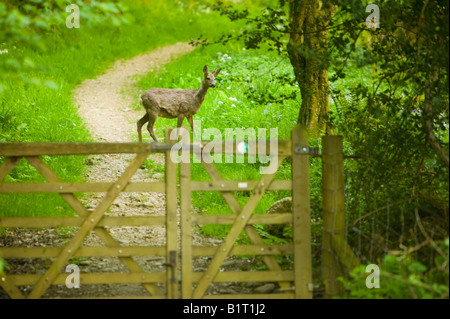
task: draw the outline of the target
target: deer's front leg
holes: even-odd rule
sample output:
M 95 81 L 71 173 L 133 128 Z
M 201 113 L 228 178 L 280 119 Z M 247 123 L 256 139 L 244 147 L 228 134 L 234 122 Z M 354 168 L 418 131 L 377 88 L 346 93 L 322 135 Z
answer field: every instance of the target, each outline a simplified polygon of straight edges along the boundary
M 196 137 L 196 133 L 194 127 L 193 118 L 192 114 L 191 116 L 187 117 L 189 123 L 192 129 L 194 137 Z

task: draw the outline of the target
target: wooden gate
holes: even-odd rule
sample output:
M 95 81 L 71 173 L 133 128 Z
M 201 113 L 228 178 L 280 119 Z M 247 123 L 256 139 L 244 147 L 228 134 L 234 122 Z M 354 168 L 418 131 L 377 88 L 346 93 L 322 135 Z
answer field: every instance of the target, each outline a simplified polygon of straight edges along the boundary
M 0 169 L 0 193 L 58 193 L 75 210 L 77 217 L 26 217 L 0 218 L 0 227 L 80 227 L 65 247 L 10 247 L 0 248 L 1 258 L 53 258 L 53 262 L 44 274 L 0 275 L 0 286 L 13 298 L 41 298 L 51 285 L 65 285 L 67 273 L 62 272 L 72 257 L 117 257 L 129 269 L 128 273 L 80 273 L 80 284 L 123 283 L 142 283 L 151 298 L 312 298 L 311 246 L 308 163 L 309 163 L 306 130 L 298 125 L 292 132 L 292 140 L 278 142 L 278 153 L 271 152 L 269 142 L 267 149 L 270 156 L 278 156 L 278 168 L 286 157 L 292 157 L 292 180 L 274 180 L 275 173 L 263 175 L 260 181 L 224 181 L 214 164 L 205 162 L 199 151 L 191 145 L 185 146 L 198 155 L 212 180 L 208 182 L 191 181 L 191 163 L 180 163 L 180 216 L 177 215 L 177 165 L 171 159 L 169 155 L 172 144 L 114 143 L 68 144 L 54 143 L 14 143 L 0 144 L 0 156 L 7 157 Z M 129 153 L 137 155 L 125 171 L 114 183 L 63 183 L 42 159 L 43 155 L 109 154 L 110 153 Z M 166 194 L 166 216 L 149 216 L 121 217 L 105 216 L 106 211 L 120 192 L 158 192 Z M 149 226 L 164 225 L 166 229 L 166 246 L 122 246 L 104 227 L 133 226 Z M 197 191 L 220 191 L 234 215 L 198 215 L 191 211 L 191 194 Z M 281 288 L 276 293 L 235 295 L 208 294 L 207 289 L 212 284 L 221 282 L 277 282 Z M 292 212 L 268 215 L 253 214 L 254 209 L 266 191 L 292 189 L 293 199 Z M 166 152 L 165 182 L 130 182 L 131 178 L 151 152 Z M 226 224 L 232 225 L 230 231 L 221 245 L 204 247 L 193 246 L 192 239 L 193 225 Z M 293 224 L 293 243 L 278 245 L 264 243 L 253 224 Z M 26 158 L 48 182 L 45 183 L 3 183 L 3 179 L 17 164 L 21 158 Z M 268 270 L 253 271 L 221 272 L 220 268 L 226 256 L 260 255 Z M 166 270 L 162 272 L 146 272 L 131 256 L 162 256 L 166 258 Z M 93 211 L 89 211 L 74 194 L 83 192 L 107 192 L 102 201 Z M 193 271 L 193 259 L 198 256 L 213 256 L 205 271 Z M 103 240 L 105 246 L 87 247 L 82 245 L 85 238 L 92 231 Z M 292 255 L 294 260 L 292 269 L 283 270 L 276 260 L 275 255 Z M 251 191 L 252 195 L 243 208 L 233 195 L 232 191 Z M 243 230 L 251 240 L 252 245 L 235 245 L 236 240 Z M 27 285 L 35 287 L 26 296 L 18 287 Z M 179 250 L 178 220 L 181 228 L 181 250 Z M 166 142 L 170 134 L 170 128 L 166 134 Z M 236 142 L 232 152 L 236 153 Z
M 172 271 L 156 272 L 146 272 L 131 256 L 166 256 L 168 269 L 172 267 L 177 245 L 176 227 L 176 166 L 166 155 L 166 182 L 130 182 L 131 178 L 151 152 L 157 152 L 151 144 L 135 143 L 94 143 L 90 144 L 72 143 L 0 143 L 0 156 L 6 157 L 6 161 L 0 167 L 0 193 L 58 193 L 73 208 L 77 215 L 72 217 L 22 217 L 0 218 L 0 227 L 46 228 L 55 227 L 79 227 L 75 234 L 64 247 L 1 247 L 0 252 L 1 258 L 53 258 L 52 264 L 44 274 L 17 274 L 0 276 L 0 286 L 13 298 L 41 298 L 51 285 L 65 285 L 68 274 L 63 271 L 72 257 L 118 257 L 129 271 L 125 273 L 80 273 L 80 285 L 97 284 L 142 283 L 151 298 L 177 298 L 176 290 L 173 285 L 174 280 Z M 99 154 L 137 154 L 122 175 L 113 183 L 70 183 L 62 182 L 43 160 L 41 156 Z M 157 192 L 166 194 L 166 216 L 105 216 L 106 211 L 121 192 Z M 166 226 L 166 246 L 122 246 L 105 227 L 140 226 L 154 226 L 157 225 Z M 17 164 L 22 158 L 26 158 L 46 180 L 46 183 L 6 183 L 2 182 L 5 177 Z M 107 192 L 99 205 L 92 211 L 88 210 L 73 193 Z M 92 247 L 83 246 L 83 240 L 92 231 L 104 242 L 105 246 Z M 30 293 L 25 296 L 18 286 L 34 286 Z
M 181 217 L 181 298 L 312 298 L 311 243 L 308 162 L 309 148 L 307 142 L 306 130 L 298 125 L 292 132 L 292 139 L 287 141 L 278 141 L 278 149 L 276 153 L 270 149 L 270 143 L 266 144 L 267 155 L 279 157 L 277 171 L 287 157 L 292 157 L 292 180 L 274 180 L 276 172 L 263 175 L 260 180 L 248 181 L 227 181 L 223 179 L 216 167 L 204 154 L 194 151 L 212 180 L 207 182 L 192 181 L 190 163 L 180 163 Z M 219 191 L 234 215 L 204 215 L 194 214 L 191 209 L 191 193 L 197 191 Z M 213 283 L 222 282 L 277 282 L 280 287 L 279 292 L 263 294 L 206 294 L 208 287 Z M 258 203 L 266 192 L 272 190 L 292 190 L 293 198 L 292 212 L 273 214 L 252 214 Z M 233 225 L 221 246 L 192 246 L 192 230 L 194 225 L 206 225 L 209 224 Z M 253 224 L 293 224 L 293 244 L 265 244 Z M 227 272 L 220 269 L 226 257 L 233 256 L 261 256 L 268 270 L 258 271 L 239 271 Z M 206 271 L 193 271 L 193 258 L 199 256 L 213 256 Z M 293 255 L 293 266 L 291 270 L 283 270 L 276 260 L 275 255 Z M 232 191 L 250 191 L 253 192 L 243 208 Z M 243 230 L 251 240 L 252 245 L 236 245 L 236 241 Z M 213 148 L 217 154 L 217 149 L 222 149 L 222 153 L 228 153 L 223 144 L 218 148 Z M 238 142 L 235 142 L 231 153 L 237 154 Z M 258 153 L 256 142 L 252 153 Z

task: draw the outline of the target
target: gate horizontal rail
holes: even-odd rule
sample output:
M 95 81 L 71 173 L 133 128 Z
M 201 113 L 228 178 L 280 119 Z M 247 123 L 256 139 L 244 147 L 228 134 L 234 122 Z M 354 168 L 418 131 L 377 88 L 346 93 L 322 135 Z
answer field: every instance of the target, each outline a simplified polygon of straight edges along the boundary
M 75 252 L 74 257 L 120 257 L 143 256 L 166 256 L 165 247 L 163 246 L 121 246 L 107 247 L 103 246 L 95 247 L 86 247 L 81 247 Z M 62 251 L 62 247 L 7 247 L 2 249 L 2 258 L 53 258 L 58 256 Z
M 79 227 L 83 223 L 85 219 L 80 217 L 4 217 L 0 219 L 0 227 L 34 228 L 43 227 Z M 165 216 L 105 216 L 99 221 L 98 226 L 118 227 L 129 226 L 153 226 L 165 224 Z M 270 215 L 260 214 L 256 214 L 250 217 L 248 224 L 290 224 L 292 221 L 292 213 L 279 213 Z M 192 219 L 192 223 L 198 225 L 206 225 L 210 224 L 221 225 L 229 225 L 235 223 L 236 215 L 193 215 Z
M 4 217 L 0 219 L 0 227 L 19 227 L 27 228 L 50 227 L 79 227 L 85 220 L 85 218 L 79 217 Z M 139 226 L 148 226 L 165 225 L 165 216 L 104 216 L 98 223 L 97 225 L 102 227 L 106 226 L 110 227 Z
M 42 183 L 31 183 L 0 183 L 0 193 L 63 193 L 82 193 L 86 192 L 90 193 L 101 192 L 106 192 L 115 184 L 106 182 L 90 183 L 77 182 L 77 183 L 54 182 Z M 152 192 L 165 193 L 165 182 L 130 182 L 122 192 Z
M 74 255 L 74 257 L 120 257 L 143 256 L 166 256 L 165 246 L 119 246 L 109 247 L 101 246 L 99 247 L 80 247 Z M 62 252 L 62 247 L 2 247 L 2 258 L 53 258 L 58 256 Z M 293 254 L 293 244 L 283 244 L 275 246 L 266 244 L 253 245 L 237 245 L 232 248 L 230 255 L 238 256 L 249 255 L 270 255 Z M 192 251 L 193 256 L 207 256 L 214 255 L 217 251 L 218 247 L 213 246 L 209 247 L 194 247 Z
M 113 184 L 105 182 L 90 183 L 76 182 L 72 183 L 58 182 L 36 183 L 28 182 L 30 183 L 0 183 L 0 193 L 60 193 L 107 192 Z M 253 180 L 251 181 L 224 181 L 220 182 L 202 181 L 192 181 L 192 191 L 252 191 L 258 182 Z M 165 193 L 165 182 L 130 182 L 122 192 L 152 192 Z M 292 190 L 292 180 L 274 180 L 267 190 Z
M 2 143 L 0 149 L 0 156 L 12 156 L 16 157 L 23 156 L 59 155 L 79 155 L 102 154 L 126 154 L 124 153 L 132 154 L 149 152 L 153 152 L 151 144 L 139 143 Z
M 166 280 L 164 272 L 156 273 L 149 273 L 145 272 L 137 273 L 120 273 L 80 273 L 80 284 L 101 284 L 140 283 L 162 283 Z M 222 272 L 217 275 L 213 282 L 228 282 L 232 281 L 249 282 L 259 282 L 264 281 L 270 277 L 272 282 L 281 281 L 291 281 L 294 277 L 293 271 L 270 271 L 240 272 Z M 40 279 L 41 275 L 29 274 L 27 275 L 8 275 L 8 277 L 18 285 L 34 285 Z M 53 284 L 58 285 L 65 285 L 67 274 L 60 274 L 55 280 Z M 195 272 L 192 279 L 196 280 L 200 279 L 204 272 Z
M 0 156 L 16 157 L 50 155 L 80 155 L 103 154 L 132 154 L 149 152 L 156 153 L 163 153 L 171 150 L 176 143 L 1 143 L 0 152 Z M 269 141 L 264 142 L 260 145 L 257 141 L 241 141 L 248 145 L 248 151 L 244 153 L 247 155 L 266 155 L 275 154 L 288 156 L 292 155 L 291 140 L 278 141 L 276 152 L 272 150 L 271 145 Z M 243 154 L 238 147 L 240 141 L 228 141 L 223 142 L 215 141 L 199 141 L 192 144 L 187 149 L 202 149 L 208 144 L 209 154 Z

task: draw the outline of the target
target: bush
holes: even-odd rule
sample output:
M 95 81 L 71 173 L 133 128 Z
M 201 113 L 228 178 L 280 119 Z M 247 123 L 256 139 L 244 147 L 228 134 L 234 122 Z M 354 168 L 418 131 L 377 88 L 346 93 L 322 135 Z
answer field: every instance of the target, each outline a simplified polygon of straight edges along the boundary
M 449 298 L 449 237 L 436 249 L 438 253 L 436 258 L 434 258 L 434 266 L 429 268 L 422 263 L 414 259 L 412 254 L 408 254 L 400 256 L 395 256 L 390 254 L 386 255 L 379 266 L 380 272 L 380 287 L 370 289 L 366 287 L 366 282 L 368 274 L 364 266 L 356 268 L 350 273 L 350 279 L 340 279 L 347 291 L 343 298 L 354 298 L 377 299 L 381 298 L 394 299 L 412 299 Z

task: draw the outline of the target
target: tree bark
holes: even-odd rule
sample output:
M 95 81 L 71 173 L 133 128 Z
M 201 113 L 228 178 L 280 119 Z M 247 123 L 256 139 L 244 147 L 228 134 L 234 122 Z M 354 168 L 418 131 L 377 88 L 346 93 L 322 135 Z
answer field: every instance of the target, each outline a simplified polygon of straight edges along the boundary
M 290 28 L 291 30 L 289 42 L 287 48 L 290 60 L 293 66 L 295 75 L 301 91 L 302 99 L 298 117 L 298 123 L 307 126 L 313 135 L 320 134 L 321 131 L 330 131 L 326 124 L 326 117 L 329 112 L 329 88 L 327 66 L 326 52 L 328 44 L 328 28 L 331 20 L 336 10 L 336 6 L 329 1 L 309 0 L 289 0 L 290 20 Z

